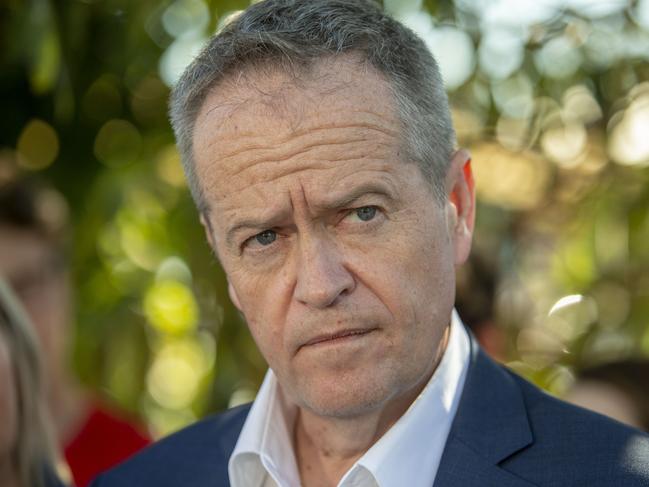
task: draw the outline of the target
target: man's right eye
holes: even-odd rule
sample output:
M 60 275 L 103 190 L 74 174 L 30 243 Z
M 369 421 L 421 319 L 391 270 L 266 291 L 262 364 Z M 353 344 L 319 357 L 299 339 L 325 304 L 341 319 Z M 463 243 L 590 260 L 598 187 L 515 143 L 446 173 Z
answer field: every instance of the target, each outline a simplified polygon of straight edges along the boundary
M 253 241 L 263 246 L 267 246 L 273 243 L 277 238 L 277 233 L 272 230 L 265 230 L 252 237 Z

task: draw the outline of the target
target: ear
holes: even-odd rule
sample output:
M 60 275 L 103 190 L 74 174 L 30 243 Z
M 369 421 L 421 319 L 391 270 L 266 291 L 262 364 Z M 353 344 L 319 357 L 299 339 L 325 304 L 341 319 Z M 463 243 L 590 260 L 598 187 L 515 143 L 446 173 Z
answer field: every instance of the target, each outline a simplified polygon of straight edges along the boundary
M 242 309 L 241 304 L 236 291 L 232 285 L 228 280 L 228 291 L 230 298 L 232 302 L 238 310 L 242 312 Z
M 210 222 L 209 217 L 205 212 L 201 212 L 199 217 L 201 225 L 202 225 L 208 242 L 212 249 L 216 253 L 215 239 L 212 226 Z
M 449 223 L 449 232 L 453 240 L 455 255 L 455 265 L 459 266 L 466 261 L 470 253 L 475 217 L 475 186 L 472 173 L 470 154 L 465 150 L 460 149 L 454 155 L 447 176 L 446 184 L 448 197 L 447 208 L 450 214 Z

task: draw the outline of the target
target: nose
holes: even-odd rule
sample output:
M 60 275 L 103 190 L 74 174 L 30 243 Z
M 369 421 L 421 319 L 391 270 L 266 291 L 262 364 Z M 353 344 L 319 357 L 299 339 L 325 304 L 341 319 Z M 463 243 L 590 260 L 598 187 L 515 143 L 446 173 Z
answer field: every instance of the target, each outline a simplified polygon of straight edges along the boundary
M 340 297 L 351 292 L 355 285 L 354 277 L 344 265 L 343 256 L 336 244 L 325 238 L 311 237 L 300 242 L 299 257 L 297 264 L 297 280 L 294 293 L 295 299 L 309 307 L 318 308 L 325 308 L 334 305 Z

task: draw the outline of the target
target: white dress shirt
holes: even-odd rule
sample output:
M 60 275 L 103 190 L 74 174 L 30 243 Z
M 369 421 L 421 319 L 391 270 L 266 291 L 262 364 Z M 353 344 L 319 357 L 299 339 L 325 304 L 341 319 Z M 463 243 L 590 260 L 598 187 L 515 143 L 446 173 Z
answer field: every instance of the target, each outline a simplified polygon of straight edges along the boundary
M 470 355 L 470 341 L 461 321 L 454 309 L 452 317 L 450 335 L 447 348 L 437 368 L 426 386 L 404 414 L 345 474 L 337 487 L 429 487 L 433 485 L 443 451 L 463 388 Z M 300 480 L 292 444 L 292 431 L 297 408 L 286 400 L 273 372 L 269 370 L 249 413 L 229 461 L 229 476 L 232 487 L 300 487 Z

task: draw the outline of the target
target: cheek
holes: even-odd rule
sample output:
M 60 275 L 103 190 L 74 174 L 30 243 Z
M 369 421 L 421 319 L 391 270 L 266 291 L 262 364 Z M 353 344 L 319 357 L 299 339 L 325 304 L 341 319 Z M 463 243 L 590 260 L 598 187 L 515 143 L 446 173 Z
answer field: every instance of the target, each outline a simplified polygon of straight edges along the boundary
M 431 352 L 437 345 L 444 327 L 448 324 L 453 305 L 455 280 L 452 251 L 448 239 L 437 238 L 433 233 L 413 232 L 408 237 L 400 240 L 397 245 L 386 245 L 381 248 L 367 249 L 366 252 L 355 254 L 354 266 L 361 281 L 389 312 L 393 326 L 386 328 L 393 352 L 389 353 L 414 365 L 427 363 Z
M 380 247 L 369 248 L 350 256 L 350 262 L 359 278 L 390 309 L 409 307 L 425 309 L 435 306 L 437 301 L 448 294 L 450 288 L 454 287 L 454 271 L 452 250 L 449 241 L 428 236 L 422 233 L 414 233 L 405 238 L 401 238 L 397 241 L 389 242 Z
M 291 296 L 290 286 L 286 286 L 280 275 L 256 275 L 248 272 L 245 278 L 242 273 L 232 275 L 231 282 L 235 289 L 250 331 L 262 354 L 271 366 L 277 361 L 283 348 L 284 332 L 288 306 Z
M 269 365 L 273 366 L 280 357 L 280 353 L 283 348 L 283 326 L 264 317 L 260 319 L 250 317 L 246 317 L 246 321 L 251 334 L 261 353 L 267 361 Z

